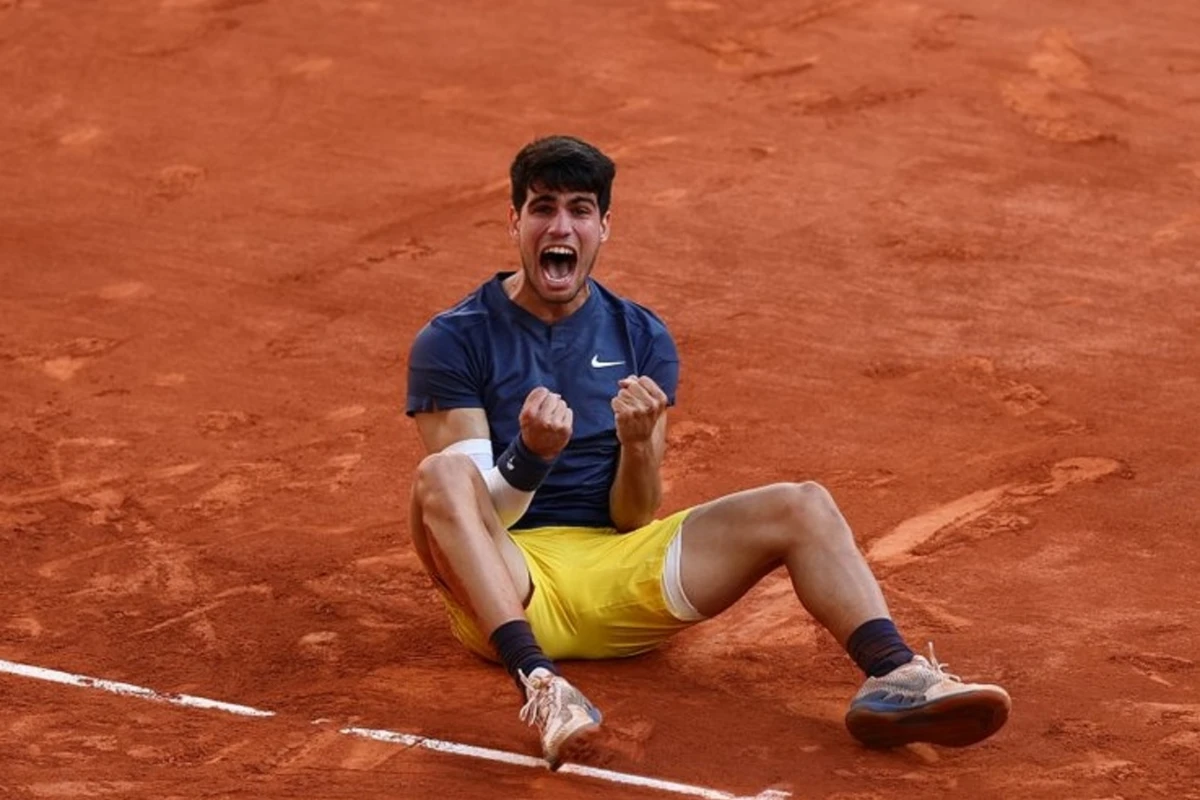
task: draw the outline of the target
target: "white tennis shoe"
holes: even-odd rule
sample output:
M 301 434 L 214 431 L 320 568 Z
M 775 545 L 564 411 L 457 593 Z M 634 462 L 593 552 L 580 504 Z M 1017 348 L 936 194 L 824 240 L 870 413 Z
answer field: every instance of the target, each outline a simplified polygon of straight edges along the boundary
M 569 745 L 575 746 L 584 735 L 599 728 L 603 716 L 584 696 L 581 692 L 563 678 L 543 668 L 535 668 L 527 678 L 523 673 L 518 673 L 528 700 L 520 712 L 521 720 L 539 729 L 544 757 L 553 771 L 560 767 Z
M 1011 709 L 1011 699 L 1002 687 L 989 684 L 964 683 L 959 677 L 946 672 L 946 666 L 937 662 L 931 643 L 929 658 L 917 655 L 908 663 L 881 677 L 869 677 L 852 700 L 844 721 L 851 734 L 866 746 L 874 748 L 888 748 L 915 742 L 926 742 L 943 746 L 962 747 L 977 743 L 996 733 L 1005 723 Z

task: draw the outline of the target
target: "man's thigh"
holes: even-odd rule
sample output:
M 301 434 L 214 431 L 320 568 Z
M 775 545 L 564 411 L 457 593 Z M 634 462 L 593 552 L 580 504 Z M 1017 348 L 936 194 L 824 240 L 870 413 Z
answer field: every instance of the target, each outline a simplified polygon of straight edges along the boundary
M 534 587 L 527 613 L 538 640 L 549 657 L 559 659 L 596 659 L 626 657 L 652 650 L 675 633 L 691 624 L 672 615 L 663 592 L 664 568 L 667 552 L 689 511 L 682 511 L 622 535 L 610 529 L 548 528 L 517 532 L 513 540 L 525 555 Z
M 681 586 L 690 603 L 705 617 L 714 617 L 721 613 L 779 565 L 771 539 L 771 531 L 778 528 L 793 489 L 781 484 L 776 484 L 742 491 L 722 497 L 697 507 L 682 526 Z
M 467 595 L 448 558 L 441 550 L 425 521 L 419 500 L 414 490 L 410 500 L 410 523 L 409 528 L 414 548 L 423 566 L 438 586 L 439 590 L 450 593 L 463 608 L 467 608 Z M 489 521 L 486 516 L 489 512 L 494 518 L 494 510 L 489 504 L 486 508 L 476 499 L 479 523 L 487 532 L 487 536 L 496 548 L 507 569 L 519 596 L 527 603 L 531 589 L 530 574 L 523 554 L 514 542 L 510 533 L 502 528 L 498 520 Z M 486 492 L 486 487 L 480 478 L 478 488 Z
M 622 535 L 609 528 L 548 527 L 514 532 L 512 540 L 527 564 L 533 588 L 525 613 L 543 651 L 552 659 L 603 659 L 633 656 L 656 648 L 674 634 L 694 623 L 676 618 L 669 609 L 663 593 L 664 568 L 667 552 L 688 513 L 687 509 Z M 481 635 L 462 606 L 445 589 L 441 590 L 454 634 L 468 649 L 487 659 L 496 660 L 487 638 Z

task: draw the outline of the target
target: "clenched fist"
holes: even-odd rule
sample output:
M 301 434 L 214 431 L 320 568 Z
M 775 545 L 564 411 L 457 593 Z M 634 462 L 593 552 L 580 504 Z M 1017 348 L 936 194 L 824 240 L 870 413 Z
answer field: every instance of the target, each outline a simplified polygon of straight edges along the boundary
M 543 387 L 537 387 L 530 392 L 525 401 L 519 416 L 521 437 L 528 449 L 546 461 L 550 461 L 556 458 L 570 440 L 573 428 L 573 413 L 561 396 Z
M 667 408 L 668 398 L 658 385 L 648 376 L 629 376 L 618 381 L 619 391 L 612 401 L 612 406 L 615 416 L 617 437 L 623 446 L 642 444 L 649 441 L 657 423 Z

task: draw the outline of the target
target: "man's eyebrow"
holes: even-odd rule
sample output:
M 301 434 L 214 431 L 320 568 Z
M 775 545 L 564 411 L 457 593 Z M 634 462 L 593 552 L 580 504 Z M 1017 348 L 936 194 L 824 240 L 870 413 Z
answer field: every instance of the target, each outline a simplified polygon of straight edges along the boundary
M 577 193 L 568 197 L 566 201 L 568 204 L 585 203 L 593 205 L 597 205 L 597 201 L 591 194 L 585 193 Z M 557 198 L 557 193 L 544 192 L 533 195 L 527 203 L 532 204 L 542 202 L 554 202 Z

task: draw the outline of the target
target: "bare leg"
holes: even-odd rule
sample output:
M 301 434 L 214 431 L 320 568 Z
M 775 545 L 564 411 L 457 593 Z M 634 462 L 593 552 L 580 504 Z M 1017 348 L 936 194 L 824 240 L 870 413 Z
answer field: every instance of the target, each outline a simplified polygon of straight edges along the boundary
M 891 617 L 878 583 L 859 550 L 850 529 L 829 493 L 815 482 L 778 484 L 734 494 L 702 506 L 687 517 L 682 530 L 681 580 L 684 592 L 698 612 L 711 617 L 723 612 L 768 573 L 785 565 L 802 606 L 844 646 L 857 627 L 872 619 Z
M 485 638 L 505 622 L 524 619 L 523 603 L 531 593 L 531 580 L 524 558 L 497 518 L 482 477 L 469 457 L 458 454 L 435 454 L 424 459 L 418 467 L 412 493 L 410 528 L 416 550 L 427 570 L 445 584 L 459 603 L 472 615 Z
M 796 594 L 805 607 L 844 647 L 864 622 L 891 618 L 882 593 L 832 497 L 816 483 L 774 485 L 729 496 L 704 506 L 688 517 L 682 531 L 681 583 L 685 594 L 699 613 L 714 617 L 742 596 L 759 579 L 780 565 L 787 567 Z M 989 737 L 1004 725 L 1012 705 L 1009 696 L 1000 686 L 964 683 L 925 658 L 908 654 L 912 660 L 877 677 L 869 677 L 851 701 L 845 725 L 858 740 L 871 747 L 890 747 L 919 741 L 951 746 L 967 746 Z
M 532 592 L 532 582 L 522 554 L 499 521 L 481 474 L 468 456 L 457 454 L 435 454 L 424 459 L 419 467 L 413 489 L 411 527 L 414 546 L 426 569 L 448 587 L 455 598 L 472 615 L 480 632 L 491 640 L 511 673 L 520 672 L 527 701 L 521 712 L 522 720 L 538 725 L 545 759 L 554 770 L 566 759 L 573 758 L 587 735 L 599 727 L 602 715 L 578 690 L 554 672 L 552 665 L 535 643 L 522 607 Z M 503 638 L 507 630 L 524 627 L 516 650 L 494 637 Z

